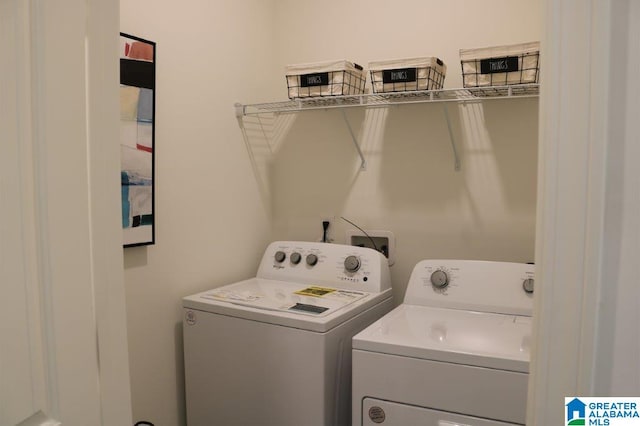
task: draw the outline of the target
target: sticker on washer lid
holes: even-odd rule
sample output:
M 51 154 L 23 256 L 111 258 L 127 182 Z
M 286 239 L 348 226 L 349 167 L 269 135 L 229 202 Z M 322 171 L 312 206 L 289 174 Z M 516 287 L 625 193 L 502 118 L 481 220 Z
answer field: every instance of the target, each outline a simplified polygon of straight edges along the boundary
M 312 305 L 300 303 L 296 303 L 295 305 L 288 308 L 290 310 L 294 310 L 306 312 L 316 314 L 320 314 L 328 310 L 330 308 L 314 305 Z
M 296 294 L 305 296 L 322 297 L 328 294 L 332 293 L 336 291 L 336 289 L 315 286 L 311 286 L 293 293 Z
M 377 406 L 373 406 L 369 408 L 368 414 L 370 419 L 375 423 L 382 423 L 386 420 L 386 415 L 382 407 Z
M 248 292 L 244 292 L 240 293 L 228 290 L 214 290 L 214 291 L 207 293 L 202 296 L 204 298 L 220 300 L 234 302 L 253 302 L 262 298 L 264 296 L 257 294 L 253 294 Z
M 350 299 L 357 300 L 365 296 L 367 294 L 362 292 L 357 291 L 345 290 L 338 290 L 330 296 L 335 296 L 336 299 L 340 298 L 341 299 Z

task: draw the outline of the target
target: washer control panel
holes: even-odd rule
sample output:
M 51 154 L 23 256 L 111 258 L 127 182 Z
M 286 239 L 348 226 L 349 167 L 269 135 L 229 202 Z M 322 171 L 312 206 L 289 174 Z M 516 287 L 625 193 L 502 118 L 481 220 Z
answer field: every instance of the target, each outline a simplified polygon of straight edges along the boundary
M 269 245 L 265 252 L 258 270 L 257 277 L 261 278 L 304 283 L 370 292 L 379 292 L 390 288 L 390 277 L 387 259 L 379 252 L 367 248 L 345 245 L 314 242 L 278 241 Z
M 519 315 L 531 315 L 533 307 L 534 279 L 534 265 L 518 263 L 464 260 L 423 260 L 414 267 L 407 289 L 404 302 L 408 304 L 430 306 Z

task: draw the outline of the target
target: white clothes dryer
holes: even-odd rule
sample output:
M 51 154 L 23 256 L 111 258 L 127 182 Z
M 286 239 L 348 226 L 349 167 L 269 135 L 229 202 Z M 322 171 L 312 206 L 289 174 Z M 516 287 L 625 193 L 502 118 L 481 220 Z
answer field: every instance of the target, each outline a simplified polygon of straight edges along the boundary
M 255 278 L 220 287 L 184 298 L 184 346 L 187 417 L 189 426 L 234 425 L 324 425 L 349 425 L 351 418 L 351 342 L 353 336 L 392 309 L 391 286 L 387 259 L 375 250 L 351 246 L 321 243 L 281 241 L 270 244 L 264 254 Z
M 476 426 L 525 425 L 531 335 L 532 296 L 534 281 L 534 265 L 497 262 L 451 260 L 426 260 L 418 263 L 412 272 L 403 304 L 355 336 L 353 340 L 353 425 L 405 426 L 410 425 L 437 426 Z

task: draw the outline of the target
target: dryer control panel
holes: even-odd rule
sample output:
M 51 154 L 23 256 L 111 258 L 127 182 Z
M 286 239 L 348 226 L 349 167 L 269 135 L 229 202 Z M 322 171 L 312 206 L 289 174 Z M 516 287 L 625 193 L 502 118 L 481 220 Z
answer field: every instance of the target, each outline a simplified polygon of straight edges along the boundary
M 270 244 L 265 251 L 257 273 L 257 278 L 261 278 L 326 286 L 374 293 L 383 291 L 391 288 L 388 261 L 382 254 L 372 249 L 345 245 L 315 242 L 291 241 L 277 241 Z
M 414 305 L 430 306 L 477 311 L 531 316 L 533 307 L 534 277 L 535 265 L 518 263 L 468 260 L 423 260 L 416 265 L 411 275 L 403 303 Z

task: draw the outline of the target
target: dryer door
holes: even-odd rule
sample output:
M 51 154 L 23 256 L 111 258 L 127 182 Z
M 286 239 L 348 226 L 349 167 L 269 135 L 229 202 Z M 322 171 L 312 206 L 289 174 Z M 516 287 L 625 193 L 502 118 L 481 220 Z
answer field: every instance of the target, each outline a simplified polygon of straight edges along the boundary
M 434 426 L 512 426 L 517 424 L 461 415 L 393 402 L 369 398 L 364 398 L 362 405 L 362 426 L 400 426 L 413 425 Z

